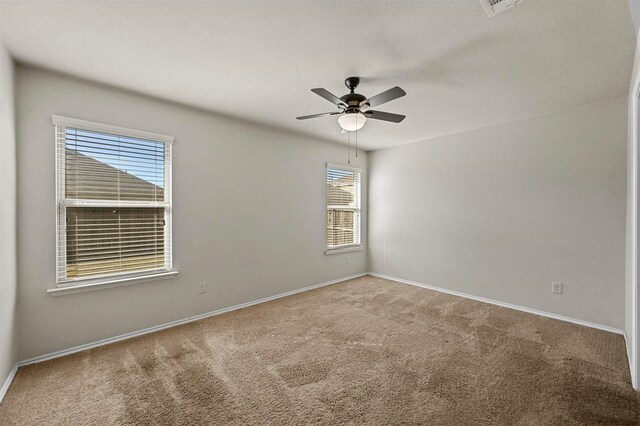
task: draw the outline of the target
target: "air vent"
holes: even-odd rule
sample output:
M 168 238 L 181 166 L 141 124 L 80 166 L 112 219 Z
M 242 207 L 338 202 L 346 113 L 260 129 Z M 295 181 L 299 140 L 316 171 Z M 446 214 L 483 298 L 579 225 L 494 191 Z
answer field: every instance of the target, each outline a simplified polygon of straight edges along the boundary
M 488 16 L 492 17 L 497 14 L 506 10 L 519 3 L 524 0 L 480 0 L 480 1 Z

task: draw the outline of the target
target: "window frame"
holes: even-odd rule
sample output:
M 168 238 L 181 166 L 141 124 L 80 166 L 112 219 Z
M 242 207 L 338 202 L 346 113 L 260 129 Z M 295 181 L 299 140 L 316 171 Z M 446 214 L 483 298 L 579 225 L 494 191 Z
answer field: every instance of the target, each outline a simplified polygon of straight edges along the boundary
M 129 284 L 138 281 L 144 281 L 155 278 L 162 279 L 171 278 L 178 273 L 173 268 L 172 219 L 173 215 L 172 190 L 172 150 L 174 137 L 155 133 L 57 115 L 52 115 L 52 123 L 54 127 L 55 159 L 55 207 L 56 215 L 55 219 L 56 245 L 56 288 L 47 291 L 51 293 L 64 293 L 67 289 L 71 293 L 81 291 L 86 291 L 105 284 L 109 287 Z M 66 247 L 66 231 L 61 230 L 60 223 L 66 220 L 66 209 L 73 206 L 80 207 L 164 207 L 165 231 L 165 267 L 160 269 L 110 274 L 96 277 L 90 277 L 74 279 L 67 279 L 66 272 L 64 279 L 60 278 L 58 271 L 60 262 L 67 264 Z M 66 193 L 66 157 L 60 153 L 59 133 L 67 128 L 104 133 L 119 136 L 143 139 L 155 142 L 163 143 L 165 149 L 164 178 L 164 197 L 163 202 L 151 201 L 83 200 L 68 202 L 66 197 L 60 195 Z M 66 141 L 63 148 L 66 150 Z
M 331 163 L 326 163 L 324 176 L 325 192 L 325 254 L 329 255 L 334 254 L 355 251 L 361 251 L 364 247 L 362 243 L 362 169 L 348 165 L 343 165 Z M 357 235 L 358 239 L 358 243 L 345 244 L 334 246 L 329 246 L 328 243 L 327 233 L 328 227 L 328 217 L 327 212 L 329 208 L 326 189 L 327 173 L 329 169 L 356 173 L 358 174 L 358 181 L 356 202 L 356 206 L 354 209 L 357 219 L 357 224 L 358 230 Z

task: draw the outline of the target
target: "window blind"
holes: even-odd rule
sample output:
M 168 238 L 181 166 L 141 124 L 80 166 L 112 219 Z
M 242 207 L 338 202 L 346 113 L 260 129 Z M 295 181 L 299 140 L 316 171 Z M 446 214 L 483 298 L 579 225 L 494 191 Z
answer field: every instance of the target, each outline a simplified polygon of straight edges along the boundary
M 171 143 L 139 138 L 126 135 L 55 124 L 57 167 L 56 181 L 58 206 L 57 217 L 57 283 L 68 283 L 85 279 L 171 270 L 171 186 L 170 182 L 171 162 Z
M 328 165 L 326 171 L 327 228 L 326 241 L 328 250 L 360 244 L 361 214 L 360 210 L 361 186 L 361 174 L 359 170 L 350 168 Z

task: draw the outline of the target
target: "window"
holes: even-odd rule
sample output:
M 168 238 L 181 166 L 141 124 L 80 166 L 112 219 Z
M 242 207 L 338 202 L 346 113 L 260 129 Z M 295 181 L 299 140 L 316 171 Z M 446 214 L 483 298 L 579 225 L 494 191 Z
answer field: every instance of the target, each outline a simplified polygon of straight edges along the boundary
M 172 271 L 171 231 L 171 145 L 174 138 L 62 117 L 54 116 L 56 143 L 57 230 L 57 284 L 62 285 L 74 284 L 83 280 L 144 275 Z
M 327 230 L 327 252 L 358 247 L 360 243 L 361 215 L 360 205 L 361 195 L 361 169 L 328 164 L 326 171 Z

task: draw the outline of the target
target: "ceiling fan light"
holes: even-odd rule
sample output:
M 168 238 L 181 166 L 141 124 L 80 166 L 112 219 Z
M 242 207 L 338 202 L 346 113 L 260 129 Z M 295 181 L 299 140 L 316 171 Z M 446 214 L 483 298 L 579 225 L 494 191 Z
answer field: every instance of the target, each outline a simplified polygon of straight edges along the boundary
M 363 114 L 358 112 L 359 113 L 347 113 L 342 115 L 338 118 L 338 122 L 342 129 L 346 131 L 355 131 L 359 130 L 363 127 L 366 122 L 367 118 Z

